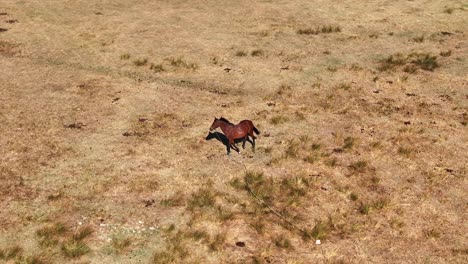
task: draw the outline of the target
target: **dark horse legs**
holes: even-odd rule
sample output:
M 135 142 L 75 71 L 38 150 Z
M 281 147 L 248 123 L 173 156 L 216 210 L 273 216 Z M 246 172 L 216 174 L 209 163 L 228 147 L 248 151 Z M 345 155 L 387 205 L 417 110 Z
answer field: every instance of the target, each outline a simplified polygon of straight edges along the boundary
M 229 141 L 227 145 L 227 155 L 230 155 L 230 149 L 232 148 L 239 153 L 240 151 L 238 147 L 234 144 L 234 140 L 233 139 L 229 139 Z
M 243 140 L 243 144 L 242 146 L 244 150 L 245 148 L 246 142 L 250 142 L 248 143 L 252 144 L 252 147 L 255 148 L 255 136 L 252 141 L 247 135 Z
M 255 137 L 252 132 L 252 135 L 250 135 L 252 139 L 252 141 L 249 137 L 249 135 L 247 135 L 243 138 L 242 147 L 244 150 L 247 141 L 252 144 L 252 148 L 254 152 L 255 150 L 255 141 L 256 137 Z M 230 155 L 230 152 L 231 148 L 238 152 L 240 152 L 240 149 L 235 145 L 235 141 L 230 139 L 228 139 L 227 148 L 227 154 Z
M 254 152 L 255 150 L 255 141 L 256 137 L 254 135 L 253 131 L 249 131 L 251 132 L 249 134 L 252 139 L 252 140 L 251 144 L 252 142 L 252 148 Z

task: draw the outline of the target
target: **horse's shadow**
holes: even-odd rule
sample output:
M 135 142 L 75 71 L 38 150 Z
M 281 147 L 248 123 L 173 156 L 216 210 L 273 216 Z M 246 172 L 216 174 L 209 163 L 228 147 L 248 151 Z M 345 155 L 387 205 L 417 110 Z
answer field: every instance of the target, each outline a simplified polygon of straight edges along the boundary
M 213 132 L 215 133 L 209 132 L 205 139 L 206 140 L 208 141 L 209 140 L 215 139 L 222 143 L 227 149 L 229 146 L 229 141 L 227 137 L 223 134 L 219 132 Z M 234 142 L 235 144 L 238 143 L 242 143 L 243 141 L 243 139 L 241 137 L 240 139 L 236 139 Z M 247 140 L 250 144 L 254 144 L 253 143 L 250 138 L 247 138 Z

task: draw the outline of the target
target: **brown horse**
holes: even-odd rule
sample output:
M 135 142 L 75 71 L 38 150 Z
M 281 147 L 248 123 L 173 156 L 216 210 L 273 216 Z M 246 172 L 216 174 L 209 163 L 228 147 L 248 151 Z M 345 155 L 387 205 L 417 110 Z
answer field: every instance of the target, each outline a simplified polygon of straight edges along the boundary
M 230 122 L 225 118 L 221 117 L 221 119 L 215 118 L 213 123 L 210 128 L 210 132 L 219 127 L 220 127 L 224 134 L 228 140 L 227 149 L 227 153 L 229 156 L 231 147 L 238 152 L 240 151 L 238 147 L 234 144 L 236 139 L 243 139 L 243 147 L 245 150 L 245 144 L 249 136 L 252 138 L 252 147 L 255 151 L 255 141 L 256 137 L 254 135 L 254 131 L 257 135 L 261 133 L 253 124 L 251 120 L 242 120 L 239 124 L 235 125 Z

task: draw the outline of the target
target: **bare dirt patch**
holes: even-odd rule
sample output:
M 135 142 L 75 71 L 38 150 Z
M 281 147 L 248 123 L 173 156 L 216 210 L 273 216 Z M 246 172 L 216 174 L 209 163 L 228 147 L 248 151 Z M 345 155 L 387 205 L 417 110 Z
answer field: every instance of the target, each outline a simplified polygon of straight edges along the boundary
M 229 1 L 102 1 L 98 3 L 37 1 L 6 1 L 0 16 L 0 55 L 0 262 L 25 263 L 386 263 L 390 262 L 465 263 L 467 259 L 467 124 L 468 108 L 467 25 L 466 6 L 459 1 L 378 1 L 370 3 L 317 1 Z M 255 152 L 249 147 L 227 158 L 223 141 L 207 131 L 214 117 L 222 116 L 235 123 L 250 118 L 260 131 Z

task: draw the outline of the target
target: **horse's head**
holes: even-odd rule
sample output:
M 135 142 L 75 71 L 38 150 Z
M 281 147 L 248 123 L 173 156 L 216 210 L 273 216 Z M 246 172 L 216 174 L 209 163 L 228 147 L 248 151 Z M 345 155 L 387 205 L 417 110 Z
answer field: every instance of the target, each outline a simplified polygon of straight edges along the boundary
M 219 125 L 220 120 L 215 117 L 213 122 L 209 130 L 212 131 L 219 127 L 220 123 Z

